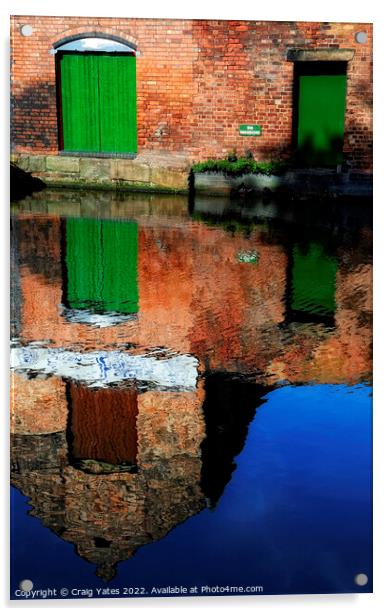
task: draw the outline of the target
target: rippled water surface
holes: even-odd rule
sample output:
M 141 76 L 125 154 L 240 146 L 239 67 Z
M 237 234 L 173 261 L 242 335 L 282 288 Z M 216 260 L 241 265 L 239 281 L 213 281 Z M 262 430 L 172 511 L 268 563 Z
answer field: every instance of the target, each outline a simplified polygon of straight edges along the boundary
M 23 579 L 32 579 L 35 588 L 59 588 L 82 589 L 110 588 L 116 596 L 131 587 L 148 596 L 153 588 L 196 587 L 193 594 L 237 593 L 291 593 L 371 592 L 371 234 L 369 203 L 281 203 L 199 198 L 115 194 L 45 190 L 12 206 L 12 400 L 11 433 L 12 499 L 11 597 Z M 354 578 L 361 573 L 368 575 L 368 584 L 358 587 Z

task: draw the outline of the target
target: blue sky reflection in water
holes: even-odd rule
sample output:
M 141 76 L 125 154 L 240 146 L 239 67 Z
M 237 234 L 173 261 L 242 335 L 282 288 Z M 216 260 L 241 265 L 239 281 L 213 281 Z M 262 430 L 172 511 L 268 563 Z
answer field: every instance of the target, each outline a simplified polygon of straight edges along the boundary
M 72 545 L 62 540 L 31 516 L 26 515 L 27 499 L 13 488 L 13 547 L 12 585 L 15 589 L 22 578 L 33 578 L 36 587 L 57 586 L 91 587 L 162 586 L 180 584 L 187 586 L 262 585 L 265 594 L 298 593 L 371 592 L 372 559 L 371 448 L 371 388 L 365 384 L 353 385 L 320 385 L 286 386 L 270 392 L 250 423 L 244 449 L 235 459 L 236 468 L 215 509 L 205 509 L 171 530 L 165 538 L 139 549 L 132 558 L 119 564 L 116 577 L 106 584 L 96 578 L 93 566 L 77 556 Z M 370 581 L 365 587 L 356 587 L 354 577 L 359 573 L 366 573 Z

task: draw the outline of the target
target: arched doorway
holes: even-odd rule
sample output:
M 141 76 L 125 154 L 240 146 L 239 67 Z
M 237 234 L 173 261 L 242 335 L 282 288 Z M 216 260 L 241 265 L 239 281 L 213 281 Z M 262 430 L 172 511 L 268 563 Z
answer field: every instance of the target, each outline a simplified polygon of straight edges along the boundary
M 101 155 L 134 155 L 137 151 L 136 96 L 136 53 L 134 48 L 120 39 L 116 40 L 98 35 L 93 36 L 87 35 L 72 40 L 66 39 L 55 47 L 56 59 L 58 114 L 59 126 L 59 142 L 60 150 L 68 154 Z

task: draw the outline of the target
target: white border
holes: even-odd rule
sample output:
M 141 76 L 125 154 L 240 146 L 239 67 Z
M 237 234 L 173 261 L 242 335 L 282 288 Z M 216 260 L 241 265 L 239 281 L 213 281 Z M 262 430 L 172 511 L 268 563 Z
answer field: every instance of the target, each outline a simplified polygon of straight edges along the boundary
M 211 3 L 207 0 L 198 0 L 192 3 L 187 3 L 171 0 L 160 2 L 156 0 L 145 0 L 138 4 L 124 0 L 112 0 L 108 2 L 99 4 L 90 0 L 69 0 L 65 3 L 56 3 L 45 0 L 15 0 L 9 3 L 13 15 L 52 15 L 116 17 L 147 17 L 201 19 L 246 19 L 286 21 L 290 20 L 309 21 L 341 21 L 370 22 L 376 12 L 374 0 L 367 3 L 355 3 L 348 0 L 327 0 L 322 3 L 297 0 L 293 2 L 267 2 L 259 3 L 242 0 L 238 3 L 227 3 L 221 0 L 215 0 Z
M 235 616 L 237 610 L 250 614 L 266 613 L 295 615 L 328 614 L 335 616 L 377 614 L 388 603 L 386 593 L 388 562 L 386 547 L 388 519 L 388 461 L 385 455 L 388 450 L 388 420 L 389 410 L 385 398 L 388 364 L 386 355 L 388 307 L 386 291 L 389 285 L 387 269 L 389 264 L 385 246 L 387 242 L 389 201 L 384 183 L 388 172 L 386 145 L 388 141 L 388 44 L 389 31 L 383 3 L 373 0 L 364 3 L 347 0 L 252 2 L 244 0 L 234 3 L 218 0 L 196 0 L 192 3 L 144 0 L 140 3 L 114 0 L 100 4 L 91 0 L 68 0 L 64 3 L 56 3 L 45 0 L 6 1 L 1 4 L 1 18 L 2 88 L 0 120 L 0 134 L 4 136 L 1 151 L 2 188 L 3 192 L 0 251 L 1 263 L 2 331 L 4 344 L 2 348 L 3 367 L 0 386 L 3 398 L 3 425 L 1 429 L 3 469 L 9 464 L 7 398 L 8 334 L 9 314 L 5 307 L 8 294 L 8 275 L 7 266 L 9 262 L 8 219 L 9 193 L 8 189 L 9 95 L 8 79 L 9 75 L 8 45 L 9 35 L 9 14 L 54 15 L 183 18 L 328 21 L 374 22 L 374 79 L 375 103 L 374 209 L 375 213 L 374 286 L 375 335 L 374 430 L 374 593 L 370 595 L 359 595 L 231 597 L 124 600 L 105 600 L 21 602 L 7 602 L 8 588 L 8 550 L 2 549 L 0 577 L 1 601 L 6 609 L 22 610 L 29 609 L 72 610 L 71 614 L 92 609 L 127 609 L 133 614 L 147 614 L 166 609 L 187 613 L 201 610 L 206 614 L 217 609 Z M 8 511 L 4 504 L 8 502 L 8 475 L 2 471 L 1 546 L 8 546 Z

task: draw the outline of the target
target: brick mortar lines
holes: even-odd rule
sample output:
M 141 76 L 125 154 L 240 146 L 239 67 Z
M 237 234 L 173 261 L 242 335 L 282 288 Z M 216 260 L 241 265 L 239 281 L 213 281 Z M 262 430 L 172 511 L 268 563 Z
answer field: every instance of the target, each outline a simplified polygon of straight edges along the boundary
M 306 22 L 230 22 L 219 20 L 177 20 L 43 17 L 17 16 L 12 21 L 12 76 L 11 83 L 13 98 L 12 135 L 14 151 L 29 153 L 56 153 L 58 147 L 54 57 L 49 52 L 53 42 L 71 34 L 100 30 L 105 33 L 118 35 L 138 43 L 141 55 L 137 61 L 137 76 L 139 153 L 146 150 L 182 152 L 194 160 L 221 156 L 235 148 L 240 155 L 249 147 L 257 159 L 277 156 L 284 151 L 288 155 L 291 147 L 293 67 L 286 59 L 287 49 L 292 47 L 317 48 L 345 47 L 355 49 L 355 55 L 348 68 L 348 90 L 345 126 L 345 152 L 356 169 L 370 170 L 372 165 L 371 146 L 371 48 L 372 28 L 370 24 L 321 24 Z M 261 124 L 265 127 L 262 137 L 255 140 L 238 136 L 238 125 L 251 122 Z M 353 37 L 359 29 L 368 32 L 368 45 L 357 45 Z M 18 30 L 23 23 L 30 23 L 34 30 L 33 37 L 22 37 Z

